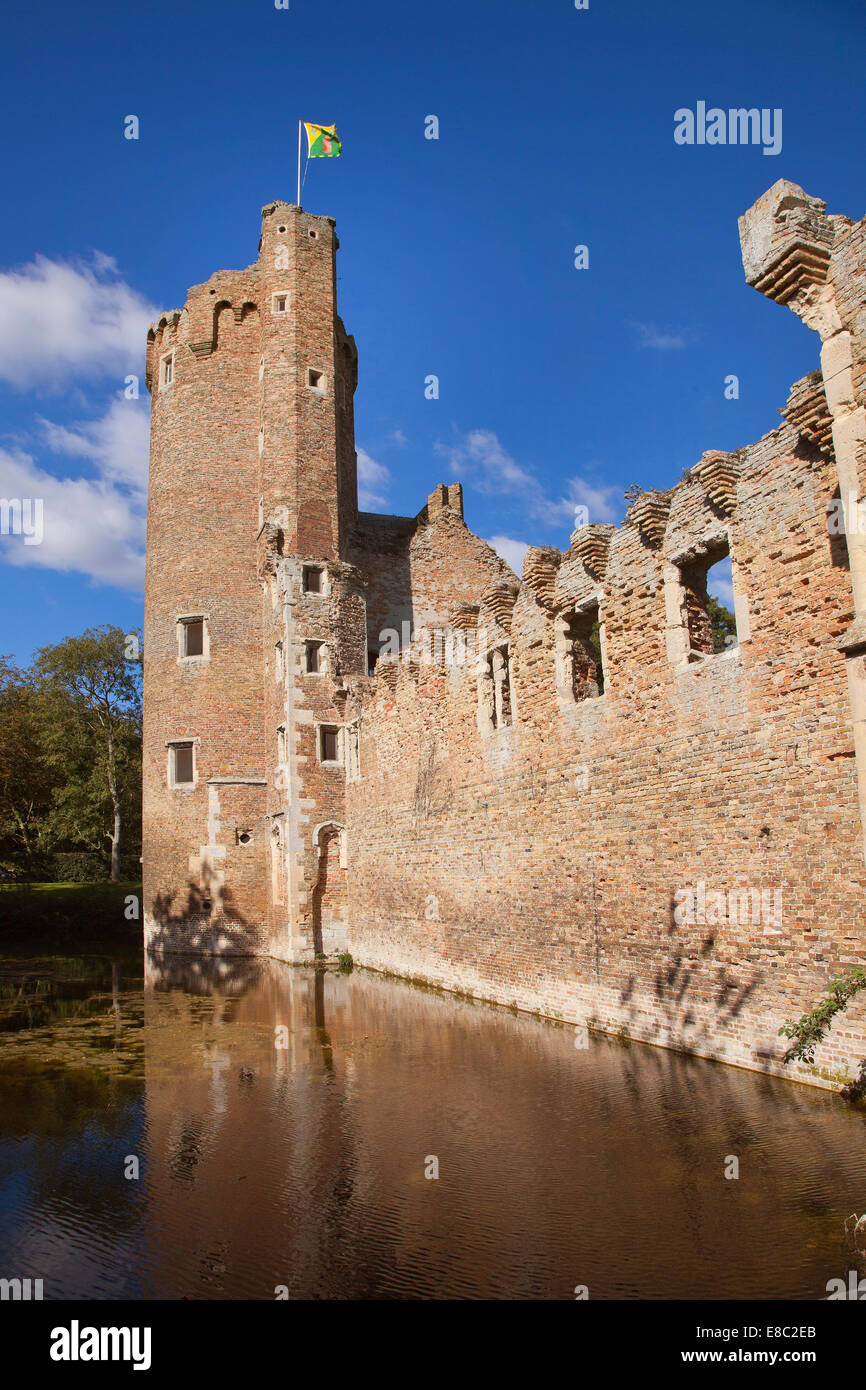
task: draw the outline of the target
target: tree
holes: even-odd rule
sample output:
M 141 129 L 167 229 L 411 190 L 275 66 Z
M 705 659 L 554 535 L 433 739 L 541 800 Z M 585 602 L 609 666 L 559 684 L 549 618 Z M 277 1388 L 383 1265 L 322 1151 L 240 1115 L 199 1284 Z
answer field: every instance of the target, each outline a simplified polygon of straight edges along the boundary
M 54 832 L 99 849 L 107 837 L 110 844 L 110 875 L 113 882 L 120 879 L 121 833 L 127 819 L 137 814 L 141 774 L 141 664 L 126 657 L 128 636 L 120 627 L 102 626 L 37 651 L 33 668 L 39 696 L 43 738 L 49 762 L 62 779 L 55 795 L 51 819 Z
M 31 676 L 15 667 L 9 658 L 0 656 L 0 870 L 17 874 L 23 870 L 27 877 L 34 876 L 47 849 L 48 821 L 53 801 L 55 777 L 45 758 L 39 732 L 38 695 Z
M 723 652 L 736 644 L 737 638 L 736 620 L 735 615 L 731 612 L 713 596 L 709 594 L 707 604 L 707 612 L 710 622 L 713 639 L 713 653 Z
M 794 1060 L 801 1060 L 808 1064 L 814 1064 L 815 1050 L 828 1031 L 836 1014 L 844 1011 L 852 998 L 866 988 L 866 971 L 861 967 L 852 967 L 831 982 L 824 999 L 809 1013 L 802 1015 L 798 1021 L 787 1020 L 779 1031 L 779 1035 L 794 1039 L 782 1058 L 784 1065 Z M 860 1064 L 858 1077 L 843 1088 L 841 1094 L 852 1101 L 866 1098 L 866 1058 Z

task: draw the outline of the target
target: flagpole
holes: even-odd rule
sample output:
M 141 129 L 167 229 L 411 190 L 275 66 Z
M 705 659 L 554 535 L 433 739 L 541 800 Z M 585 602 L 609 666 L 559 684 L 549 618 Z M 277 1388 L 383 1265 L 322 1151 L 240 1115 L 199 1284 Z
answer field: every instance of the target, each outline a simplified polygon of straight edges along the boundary
M 297 177 L 297 205 L 300 209 L 301 199 L 301 156 L 302 134 L 302 121 L 299 117 L 298 128 L 298 154 Z

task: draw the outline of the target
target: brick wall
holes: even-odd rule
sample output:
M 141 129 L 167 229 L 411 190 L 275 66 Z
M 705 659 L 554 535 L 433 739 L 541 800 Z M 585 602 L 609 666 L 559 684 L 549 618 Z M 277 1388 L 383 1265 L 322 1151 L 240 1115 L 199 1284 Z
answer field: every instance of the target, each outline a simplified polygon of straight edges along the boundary
M 221 272 L 152 329 L 148 372 L 154 395 L 145 648 L 145 897 L 147 942 L 158 950 L 267 953 L 295 961 L 348 947 L 358 961 L 585 1025 L 778 1072 L 781 1022 L 812 1007 L 837 972 L 864 959 L 863 771 L 850 690 L 863 664 L 853 538 L 828 534 L 826 508 L 840 487 L 839 440 L 856 439 L 857 404 L 811 377 L 793 387 L 782 427 L 733 455 L 710 451 L 670 490 L 634 498 L 622 527 L 581 527 L 567 552 L 531 548 L 522 580 L 465 525 L 460 485 L 439 485 L 414 518 L 357 514 L 352 405 L 358 356 L 336 313 L 334 223 L 280 203 L 264 208 L 260 260 L 245 272 Z M 809 321 L 817 292 L 835 362 L 851 325 L 858 399 L 862 399 L 863 226 L 824 217 L 823 204 L 781 183 L 747 215 L 777 219 L 744 253 L 751 281 L 787 295 L 792 276 L 807 275 L 798 309 Z M 853 1074 L 866 1049 L 866 1005 L 855 1001 L 801 1078 L 827 1084 Z M 731 554 L 739 644 L 713 656 L 702 575 L 725 550 Z M 207 659 L 179 660 L 176 620 L 193 612 L 208 615 Z M 198 739 L 194 786 L 167 785 L 168 740 Z M 340 758 L 322 762 L 321 726 L 339 730 Z M 803 222 L 819 249 L 805 267 L 779 257 L 803 255 Z M 160 391 L 160 358 L 174 348 L 174 378 Z M 307 671 L 306 643 L 322 643 L 323 669 Z M 323 571 L 321 592 L 306 592 L 303 573 L 312 564 Z M 589 636 L 598 617 L 603 693 Z M 863 460 L 846 452 L 847 478 Z

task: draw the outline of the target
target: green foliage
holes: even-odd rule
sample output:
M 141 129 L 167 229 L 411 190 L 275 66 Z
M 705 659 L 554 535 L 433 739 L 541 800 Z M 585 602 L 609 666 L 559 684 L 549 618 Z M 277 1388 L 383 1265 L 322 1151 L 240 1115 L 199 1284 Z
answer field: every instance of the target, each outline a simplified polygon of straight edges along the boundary
M 707 602 L 707 611 L 710 621 L 713 638 L 713 652 L 717 653 L 725 651 L 736 644 L 736 620 L 734 615 L 713 596 L 709 594 Z
M 592 627 L 589 640 L 592 651 L 596 669 L 596 679 L 599 695 L 604 694 L 604 677 L 601 648 L 600 629 L 600 621 L 597 616 Z
M 339 956 L 338 961 L 340 971 L 347 974 L 352 972 L 354 965 L 353 957 L 350 953 L 344 952 Z
M 827 1032 L 836 1014 L 846 1009 L 848 1003 L 858 992 L 866 987 L 866 970 L 859 967 L 851 969 L 830 984 L 827 997 L 809 1013 L 805 1014 L 796 1022 L 787 1019 L 778 1034 L 794 1040 L 782 1059 L 786 1064 L 794 1060 L 801 1060 L 808 1064 L 814 1063 L 815 1049 Z
M 49 871 L 54 882 L 80 884 L 100 882 L 108 876 L 108 862 L 106 857 L 90 851 L 70 851 L 56 853 L 50 858 Z
M 104 949 L 105 941 L 128 941 L 132 947 L 140 947 L 142 926 L 140 919 L 125 917 L 126 898 L 131 895 L 141 896 L 139 882 L 103 882 L 97 883 L 67 884 L 51 883 L 0 885 L 0 951 L 24 942 L 29 949 L 37 942 L 44 948 L 47 943 L 70 946 L 75 955 L 86 951 L 91 943 L 96 943 L 96 949 Z
M 141 663 L 127 659 L 128 635 L 118 628 L 106 626 L 40 649 L 29 671 L 16 670 L 8 659 L 0 658 L 0 876 L 31 880 L 52 873 L 50 856 L 60 853 L 90 854 L 90 864 L 101 861 L 114 880 L 120 878 L 122 845 L 137 872 L 140 841 L 141 731 Z M 70 875 L 76 878 L 85 872 L 83 859 Z
M 26 872 L 35 873 L 42 867 L 49 847 L 46 821 L 52 805 L 56 778 L 45 762 L 40 737 L 39 697 L 32 675 L 14 667 L 8 658 L 0 657 L 0 873 Z

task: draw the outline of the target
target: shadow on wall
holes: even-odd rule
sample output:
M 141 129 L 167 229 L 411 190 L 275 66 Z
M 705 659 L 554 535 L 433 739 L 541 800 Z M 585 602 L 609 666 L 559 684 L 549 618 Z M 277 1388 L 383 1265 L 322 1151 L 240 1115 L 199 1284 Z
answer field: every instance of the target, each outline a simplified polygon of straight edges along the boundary
M 147 951 L 155 953 L 201 954 L 218 956 L 235 954 L 249 956 L 255 954 L 258 939 L 253 928 L 233 906 L 231 889 L 223 887 L 218 896 L 213 897 L 196 883 L 188 881 L 185 901 L 179 901 L 175 891 L 157 893 L 153 901 L 151 914 L 154 925 L 147 942 Z
M 700 944 L 670 943 L 664 960 L 653 972 L 653 987 L 664 1021 L 656 1021 L 649 1031 L 643 1031 L 640 1026 L 643 1010 L 631 1004 L 637 977 L 632 973 L 620 994 L 620 1003 L 629 1006 L 628 1026 L 637 1028 L 634 1035 L 651 1042 L 700 1050 L 702 1055 L 717 1059 L 725 1057 L 725 1050 L 719 1039 L 738 1016 L 762 980 L 762 972 L 753 969 L 747 982 L 737 981 L 724 966 L 709 989 L 706 971 L 714 952 L 716 941 L 715 933 L 710 932 Z M 670 920 L 668 931 L 669 939 L 680 929 L 675 918 L 675 897 L 671 892 L 669 906 Z M 761 1054 L 762 1065 L 766 1068 L 777 1058 Z M 700 1022 L 690 1004 L 692 998 L 701 1011 Z

